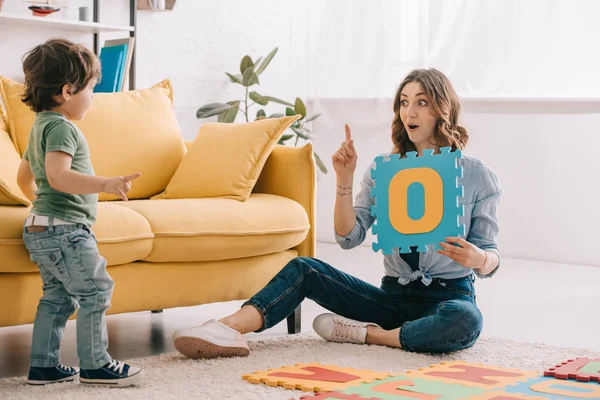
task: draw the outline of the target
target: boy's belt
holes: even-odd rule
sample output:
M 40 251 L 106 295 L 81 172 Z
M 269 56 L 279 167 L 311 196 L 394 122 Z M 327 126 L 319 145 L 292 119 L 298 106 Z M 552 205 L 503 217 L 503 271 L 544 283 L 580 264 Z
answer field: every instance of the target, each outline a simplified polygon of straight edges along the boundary
M 25 222 L 25 227 L 38 226 L 48 226 L 50 217 L 32 214 L 33 215 L 29 215 Z M 65 225 L 74 224 L 76 223 L 67 221 L 54 217 L 52 224 L 55 225 Z

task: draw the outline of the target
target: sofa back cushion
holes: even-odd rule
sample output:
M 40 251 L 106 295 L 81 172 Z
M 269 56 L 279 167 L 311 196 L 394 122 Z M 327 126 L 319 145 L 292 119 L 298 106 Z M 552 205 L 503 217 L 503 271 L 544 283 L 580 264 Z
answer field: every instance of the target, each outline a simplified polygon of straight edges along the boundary
M 16 205 L 31 206 L 30 202 L 24 195 L 18 186 L 17 181 L 17 173 L 21 158 L 15 148 L 8 134 L 5 130 L 3 120 L 0 115 L 0 205 Z
M 166 188 L 165 192 L 155 198 L 175 199 L 220 197 L 244 201 L 249 197 L 269 155 L 283 134 L 301 115 L 265 119 L 244 123 L 228 123 L 208 122 L 201 127 L 198 134 Z
M 82 120 L 73 122 L 80 127 L 88 142 L 95 173 L 100 176 L 111 177 L 141 172 L 142 176 L 133 182 L 128 198 L 135 199 L 148 198 L 163 191 L 182 159 L 186 151 L 173 108 L 171 83 L 168 79 L 148 89 L 110 93 L 95 93 L 92 105 Z M 0 89 L 7 112 L 10 134 L 18 150 L 22 156 L 28 143 L 30 131 L 35 115 L 19 98 L 24 85 L 3 77 L 0 83 Z M 119 196 L 101 193 L 99 200 L 118 200 Z

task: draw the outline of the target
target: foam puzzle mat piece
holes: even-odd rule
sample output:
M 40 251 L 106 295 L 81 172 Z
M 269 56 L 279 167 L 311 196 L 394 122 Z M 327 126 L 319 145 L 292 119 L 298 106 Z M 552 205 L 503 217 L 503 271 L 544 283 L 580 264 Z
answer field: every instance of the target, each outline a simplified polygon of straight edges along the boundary
M 549 400 L 582 399 L 593 399 L 600 400 L 600 386 L 594 382 L 582 382 L 571 380 L 563 380 L 550 377 L 538 377 L 525 382 L 521 382 L 515 385 L 509 386 L 503 389 L 506 393 L 526 395 L 534 397 L 539 396 Z
M 452 400 L 467 399 L 484 392 L 483 388 L 468 387 L 458 384 L 450 384 L 436 380 L 427 380 L 420 377 L 414 377 L 406 375 L 397 375 L 392 377 L 379 381 L 352 386 L 343 390 L 343 393 L 354 394 L 358 394 L 364 397 L 374 397 L 383 400 L 402 400 L 406 399 L 437 400 Z
M 342 368 L 332 365 L 322 365 L 318 363 L 302 363 L 291 366 L 286 366 L 252 373 L 243 375 L 242 378 L 253 384 L 263 383 L 269 386 L 281 386 L 287 389 L 299 389 L 303 391 L 312 391 L 316 392 L 325 391 L 340 391 L 345 388 L 360 383 L 369 382 L 384 379 L 392 374 L 384 372 L 376 372 L 368 370 L 359 370 L 351 368 Z
M 410 246 L 418 246 L 417 252 L 425 252 L 430 244 L 435 249 L 441 249 L 439 243 L 449 236 L 465 236 L 465 227 L 460 222 L 460 217 L 464 216 L 464 207 L 458 203 L 463 194 L 463 187 L 457 182 L 463 175 L 462 167 L 457 164 L 462 155 L 460 150 L 451 151 L 451 147 L 442 147 L 439 154 L 434 155 L 432 149 L 422 151 L 424 156 L 416 157 L 416 152 L 408 152 L 402 160 L 398 154 L 391 154 L 387 159 L 380 156 L 375 158 L 375 169 L 371 169 L 371 176 L 375 181 L 375 186 L 371 188 L 371 195 L 375 200 L 370 213 L 377 218 L 372 227 L 372 232 L 378 238 L 372 245 L 374 251 L 382 250 L 383 254 L 392 254 L 396 248 L 402 253 L 411 253 Z
M 366 398 L 356 394 L 347 394 L 337 391 L 331 392 L 324 392 L 309 396 L 303 396 L 298 399 L 303 400 L 316 399 L 325 400 L 380 400 L 377 398 Z
M 486 392 L 480 395 L 477 395 L 468 399 L 469 400 L 546 400 L 546 397 L 540 396 L 531 396 L 515 393 L 510 393 L 500 390 Z
M 500 388 L 540 376 L 540 373 L 533 371 L 526 371 L 486 365 L 461 361 L 454 361 L 452 362 L 444 362 L 415 370 L 406 371 L 406 374 L 413 377 L 417 376 L 426 379 L 433 379 L 449 383 L 455 383 L 470 387 L 481 387 L 489 390 Z
M 544 371 L 544 376 L 550 376 L 559 379 L 573 379 L 584 382 L 594 381 L 600 383 L 600 359 L 590 359 L 582 357 L 580 358 L 570 359 Z

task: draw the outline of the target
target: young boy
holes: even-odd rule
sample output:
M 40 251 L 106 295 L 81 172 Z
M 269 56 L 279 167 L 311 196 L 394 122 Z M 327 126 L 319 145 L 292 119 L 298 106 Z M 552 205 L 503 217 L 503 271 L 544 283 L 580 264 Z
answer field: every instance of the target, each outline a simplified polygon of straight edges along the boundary
M 133 385 L 141 379 L 141 369 L 113 360 L 107 352 L 108 340 L 105 313 L 110 306 L 114 283 L 106 270 L 106 261 L 98 253 L 96 238 L 90 229 L 96 218 L 98 193 L 103 192 L 119 195 L 125 202 L 133 180 L 141 174 L 111 178 L 95 176 L 86 140 L 79 128 L 70 121 L 81 119 L 92 103 L 94 86 L 100 77 L 100 65 L 95 55 L 86 48 L 63 39 L 51 39 L 31 50 L 24 60 L 25 87 L 22 99 L 36 114 L 25 153 L 18 172 L 18 182 L 25 195 L 33 201 L 31 215 L 25 220 L 23 239 L 32 260 L 39 266 L 43 287 L 43 295 L 39 303 L 34 323 L 30 367 L 27 383 L 37 385 L 74 380 L 75 376 L 80 373 L 80 383 L 118 387 Z M 59 347 L 66 322 L 79 303 L 76 328 L 78 357 L 80 361 L 80 371 L 60 364 Z

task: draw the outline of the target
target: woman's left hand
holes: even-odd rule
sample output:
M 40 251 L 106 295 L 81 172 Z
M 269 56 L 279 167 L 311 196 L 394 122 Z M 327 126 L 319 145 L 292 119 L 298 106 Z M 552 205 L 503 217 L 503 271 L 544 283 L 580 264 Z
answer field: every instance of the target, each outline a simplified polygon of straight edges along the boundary
M 444 250 L 437 250 L 438 253 L 445 255 L 465 267 L 465 268 L 476 269 L 483 267 L 486 260 L 486 255 L 485 251 L 465 240 L 459 237 L 447 237 L 446 242 L 440 242 L 440 245 Z M 457 243 L 460 246 L 456 246 L 451 243 Z

